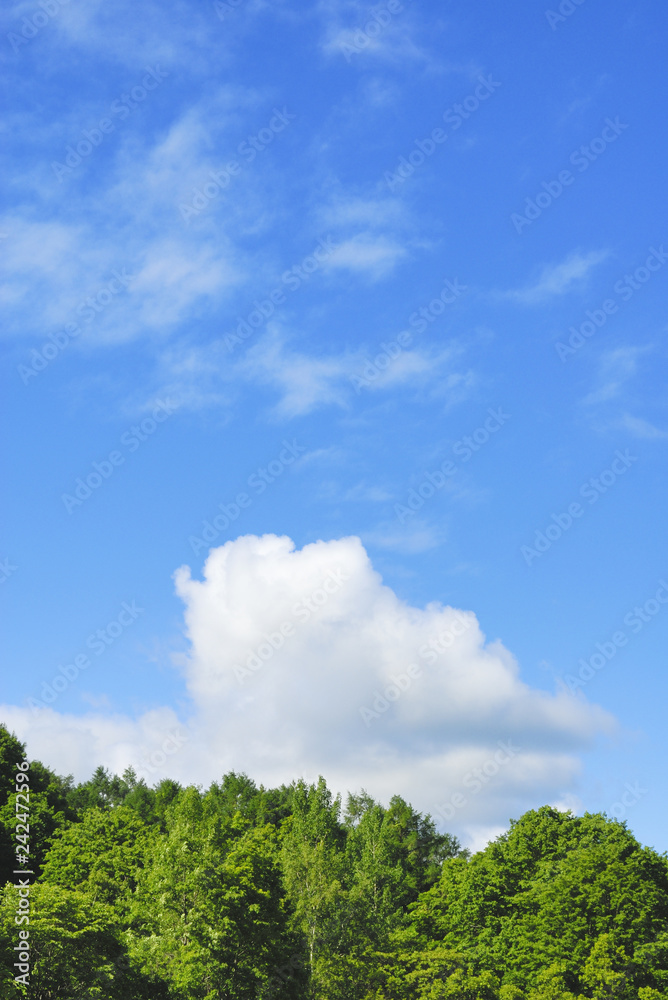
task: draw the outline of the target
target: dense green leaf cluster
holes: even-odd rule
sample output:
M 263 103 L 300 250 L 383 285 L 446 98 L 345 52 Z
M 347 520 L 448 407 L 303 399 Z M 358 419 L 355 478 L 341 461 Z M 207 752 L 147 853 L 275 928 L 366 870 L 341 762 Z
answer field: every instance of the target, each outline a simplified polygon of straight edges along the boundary
M 120 778 L 99 767 L 89 782 L 77 785 L 34 761 L 30 766 L 31 860 L 36 876 L 30 891 L 31 987 L 15 983 L 19 887 L 14 883 L 15 772 L 25 747 L 0 725 L 0 862 L 4 887 L 0 896 L 0 996 L 12 1000 L 28 996 L 40 1000 L 459 1000 L 658 1000 L 668 997 L 668 859 L 639 844 L 623 824 L 600 815 L 575 816 L 546 807 L 527 813 L 486 849 L 472 856 L 397 795 L 385 808 L 364 793 L 349 796 L 344 810 L 321 778 L 315 786 L 299 781 L 277 789 L 258 788 L 247 776 L 232 773 L 205 790 L 165 781 L 150 789 L 130 769 Z

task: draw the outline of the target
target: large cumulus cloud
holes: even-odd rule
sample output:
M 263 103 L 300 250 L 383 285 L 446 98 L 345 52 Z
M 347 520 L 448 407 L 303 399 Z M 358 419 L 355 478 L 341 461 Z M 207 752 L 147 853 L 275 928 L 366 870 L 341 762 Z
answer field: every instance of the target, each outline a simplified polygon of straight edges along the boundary
M 3 716 L 49 762 L 58 765 L 58 739 L 69 764 L 83 754 L 119 767 L 153 759 L 156 778 L 168 773 L 183 780 L 205 782 L 234 767 L 268 784 L 324 774 L 335 790 L 365 789 L 384 801 L 397 792 L 469 840 L 506 824 L 509 817 L 538 804 L 568 800 L 576 788 L 582 753 L 614 722 L 602 710 L 564 692 L 552 694 L 532 689 L 522 681 L 516 660 L 500 641 L 487 642 L 474 613 L 433 603 L 424 608 L 410 606 L 381 581 L 358 537 L 316 542 L 298 550 L 287 536 L 244 536 L 211 551 L 199 580 L 184 566 L 175 573 L 176 591 L 184 603 L 189 652 L 182 665 L 193 712 L 166 753 L 159 747 L 179 723 L 170 708 L 136 720 L 96 715 L 76 718 L 49 711 L 36 719 L 20 709 L 8 709 Z M 48 754 L 41 745 L 46 738 L 55 740 Z
M 553 695 L 531 689 L 521 679 L 516 661 L 498 640 L 487 644 L 474 613 L 432 603 L 422 610 L 406 604 L 380 580 L 358 538 L 313 543 L 297 551 L 289 537 L 244 537 L 211 552 L 199 581 L 185 567 L 176 574 L 177 590 L 186 605 L 186 623 L 192 648 L 187 671 L 189 689 L 217 755 L 274 782 L 303 772 L 312 777 L 322 772 L 339 788 L 363 787 L 384 798 L 398 791 L 432 814 L 459 792 L 467 803 L 440 810 L 463 825 L 509 818 L 513 807 L 560 797 L 571 790 L 580 766 L 579 754 L 612 721 L 600 710 L 564 693 Z M 500 753 L 499 741 L 512 744 L 512 752 Z M 478 780 L 471 772 L 477 767 L 484 769 Z

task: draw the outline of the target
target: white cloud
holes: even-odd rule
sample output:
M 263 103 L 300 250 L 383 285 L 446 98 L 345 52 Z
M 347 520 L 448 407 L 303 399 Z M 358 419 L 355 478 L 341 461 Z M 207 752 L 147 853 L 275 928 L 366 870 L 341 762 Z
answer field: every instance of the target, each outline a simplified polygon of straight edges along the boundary
M 348 271 L 368 277 L 373 281 L 386 277 L 409 252 L 420 245 L 410 213 L 400 199 L 372 193 L 364 196 L 346 191 L 335 178 L 327 177 L 327 198 L 315 211 L 314 217 L 319 231 L 335 231 L 339 246 L 329 257 L 325 265 L 327 271 Z
M 382 61 L 398 64 L 421 60 L 431 67 L 434 59 L 415 41 L 416 25 L 409 9 L 405 7 L 394 13 L 380 8 L 371 8 L 354 0 L 321 0 L 318 7 L 325 20 L 325 35 L 320 47 L 326 55 L 342 57 L 351 64 L 360 59 L 364 65 L 370 58 Z
M 211 551 L 200 581 L 184 566 L 175 575 L 177 593 L 183 601 L 190 653 L 183 661 L 184 678 L 194 707 L 186 741 L 159 772 L 203 784 L 234 767 L 269 785 L 322 773 L 336 790 L 365 788 L 386 802 L 396 792 L 432 814 L 457 791 L 468 800 L 446 825 L 456 831 L 504 824 L 523 810 L 572 793 L 580 767 L 579 754 L 614 723 L 604 711 L 562 691 L 551 696 L 522 682 L 517 662 L 499 641 L 487 642 L 473 613 L 433 603 L 424 608 L 410 606 L 381 581 L 358 538 L 315 542 L 297 551 L 289 537 L 245 536 Z M 4 706 L 0 716 L 29 742 L 29 752 L 60 770 L 86 776 L 97 761 L 118 770 L 137 764 L 179 724 L 170 708 L 155 710 L 137 720 L 100 714 L 75 717 Z M 479 793 L 471 790 L 466 778 L 478 766 L 488 777 Z M 501 741 L 514 749 L 501 766 L 491 764 Z M 441 640 L 441 652 L 430 652 L 428 644 Z M 412 663 L 421 671 L 407 685 Z
M 155 242 L 149 247 L 140 270 L 132 284 L 132 296 L 141 300 L 141 319 L 148 328 L 170 327 L 187 317 L 194 304 L 204 298 L 215 299 L 227 288 L 233 287 L 241 281 L 241 273 L 232 263 L 216 254 L 212 247 L 185 246 L 171 238 Z
M 272 99 L 247 88 L 220 86 L 160 124 L 153 132 L 144 133 L 140 117 L 115 121 L 116 130 L 104 145 L 104 170 L 95 150 L 59 184 L 46 157 L 41 178 L 27 178 L 19 207 L 0 218 L 0 228 L 8 234 L 12 250 L 3 264 L 0 280 L 0 301 L 6 314 L 5 331 L 15 335 L 41 338 L 66 323 L 77 322 L 82 327 L 78 343 L 101 344 L 126 341 L 139 336 L 171 335 L 177 325 L 209 313 L 227 302 L 231 289 L 248 281 L 245 251 L 238 245 L 250 220 L 257 225 L 265 171 L 270 171 L 270 156 L 251 165 L 240 161 L 239 175 L 227 180 L 222 168 L 246 134 L 247 117 L 271 115 Z M 116 270 L 135 277 L 89 324 L 80 320 L 85 299 L 101 292 Z M 206 189 L 205 205 L 192 212 L 194 192 Z M 83 116 L 68 132 L 74 140 L 87 119 Z M 61 137 L 51 156 L 62 159 L 65 140 Z M 79 192 L 86 181 L 91 189 L 84 200 Z M 170 86 L 169 76 L 159 87 Z M 42 220 L 36 221 L 36 205 Z
M 61 1 L 56 12 L 30 44 L 48 49 L 47 55 L 50 65 L 67 62 L 77 50 L 95 54 L 99 52 L 104 60 L 112 59 L 134 70 L 146 62 L 160 60 L 168 64 L 182 66 L 192 73 L 200 67 L 204 70 L 227 59 L 227 48 L 219 43 L 211 53 L 206 52 L 206 44 L 211 38 L 212 31 L 218 30 L 223 39 L 222 26 L 211 9 L 176 3 L 172 18 L 164 18 L 164 8 L 155 0 L 145 0 L 140 7 L 125 0 L 118 0 L 112 8 L 102 0 L 87 0 L 83 5 Z M 4 15 L 15 23 L 7 25 L 14 31 L 20 31 L 23 17 L 32 17 L 38 8 L 31 0 L 19 0 L 10 4 Z
M 598 387 L 588 394 L 583 401 L 584 405 L 595 405 L 608 402 L 619 397 L 622 393 L 627 383 L 636 376 L 638 369 L 638 359 L 650 349 L 646 346 L 623 346 L 604 352 L 599 361 Z
M 467 377 L 456 372 L 446 377 L 442 372 L 460 352 L 456 347 L 451 346 L 439 351 L 434 351 L 415 349 L 402 351 L 388 367 L 375 373 L 375 378 L 369 382 L 368 389 L 373 390 L 382 389 L 409 381 L 435 377 L 439 375 L 445 379 L 445 385 L 441 384 L 439 389 L 448 391 L 457 389 Z
M 82 780 L 87 780 L 95 766 L 101 763 L 119 775 L 131 764 L 138 771 L 145 757 L 160 750 L 161 745 L 171 732 L 183 727 L 172 708 L 161 708 L 146 713 L 137 720 L 117 714 L 96 712 L 84 715 L 62 714 L 50 708 L 34 711 L 16 706 L 0 705 L 0 720 L 29 744 L 27 749 L 31 759 L 38 759 L 64 775 L 71 774 Z M 174 767 L 157 775 L 157 780 L 163 777 L 185 778 L 184 760 L 173 759 Z M 191 780 L 196 783 L 197 779 L 193 773 Z M 150 775 L 146 779 L 151 784 Z
M 279 417 L 290 418 L 307 413 L 320 406 L 333 405 L 345 406 L 348 393 L 343 381 L 351 364 L 344 356 L 314 357 L 286 349 L 274 326 L 270 324 L 268 334 L 249 350 L 237 370 L 252 380 L 278 386 L 282 395 L 274 411 Z
M 373 279 L 379 279 L 386 276 L 407 253 L 406 249 L 390 237 L 363 232 L 345 241 L 331 254 L 325 266 L 325 270 L 340 269 L 364 273 Z
M 407 32 L 387 30 L 383 35 L 375 35 L 366 30 L 370 25 L 372 30 L 377 23 L 372 17 L 360 23 L 360 28 L 340 27 L 331 26 L 323 43 L 322 48 L 325 53 L 331 55 L 343 55 L 347 62 L 351 62 L 362 57 L 375 57 L 386 61 L 399 62 L 414 60 L 430 61 L 429 55 L 410 39 Z
M 44 223 L 14 219 L 12 229 L 12 254 L 3 266 L 0 301 L 6 317 L 5 332 L 44 340 L 47 334 L 71 322 L 79 327 L 79 342 L 98 344 L 126 341 L 148 333 L 164 336 L 189 317 L 198 306 L 223 301 L 228 291 L 245 280 L 228 245 L 213 247 L 176 231 L 170 237 L 148 238 L 141 249 L 132 244 L 121 227 L 108 241 L 101 241 L 93 226 L 74 223 Z M 95 299 L 95 312 L 90 306 L 89 298 Z
M 608 257 L 608 251 L 593 251 L 584 255 L 577 250 L 559 264 L 545 266 L 535 282 L 522 288 L 506 292 L 505 297 L 510 298 L 525 305 L 538 305 L 556 296 L 562 295 L 572 290 L 574 285 L 585 280 L 592 268 Z
M 362 225 L 375 228 L 382 228 L 386 226 L 404 226 L 407 222 L 407 215 L 405 206 L 400 199 L 389 197 L 370 197 L 350 196 L 340 192 L 331 197 L 329 203 L 321 207 L 318 212 L 319 225 L 324 230 L 341 227 Z
M 375 484 L 371 485 L 363 480 L 347 490 L 344 496 L 344 500 L 359 503 L 383 503 L 392 499 L 392 493 L 383 488 Z
M 462 351 L 455 345 L 439 350 L 403 350 L 386 368 L 378 369 L 369 361 L 369 357 L 358 352 L 313 356 L 288 347 L 275 324 L 269 322 L 267 334 L 248 350 L 244 358 L 232 369 L 228 369 L 227 377 L 276 386 L 282 395 L 274 409 L 275 416 L 288 419 L 306 414 L 321 406 L 335 405 L 346 408 L 359 388 L 359 380 L 364 379 L 364 391 L 379 392 L 414 383 L 423 387 L 428 381 L 436 382 L 435 396 L 446 396 L 446 405 L 453 405 L 467 396 L 474 381 L 473 373 L 446 371 Z
M 631 433 L 640 438 L 648 440 L 664 440 L 668 439 L 668 430 L 663 430 L 657 427 L 645 419 L 636 417 L 627 413 L 622 418 L 620 422 L 621 426 Z
M 382 522 L 374 530 L 363 533 L 363 538 L 366 543 L 385 549 L 412 555 L 432 550 L 443 544 L 446 538 L 446 531 L 441 521 L 438 526 L 434 526 L 421 519 L 415 519 L 404 525 L 399 525 L 396 520 L 389 522 Z

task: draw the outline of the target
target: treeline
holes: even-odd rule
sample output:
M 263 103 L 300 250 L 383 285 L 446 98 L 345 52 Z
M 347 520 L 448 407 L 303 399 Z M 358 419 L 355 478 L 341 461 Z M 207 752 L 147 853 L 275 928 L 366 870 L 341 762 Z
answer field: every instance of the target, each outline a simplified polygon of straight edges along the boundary
M 372 1000 L 657 1000 L 668 997 L 668 858 L 640 845 L 623 824 L 595 814 L 579 818 L 544 807 L 526 814 L 483 851 L 472 856 L 397 795 L 386 808 L 365 794 L 349 795 L 344 808 L 321 781 L 264 789 L 244 775 L 229 773 L 205 791 L 167 780 L 150 789 L 129 770 L 120 778 L 99 767 L 90 781 L 77 785 L 33 761 L 30 767 L 30 850 L 35 878 L 30 890 L 30 987 L 16 983 L 17 912 L 15 774 L 26 748 L 0 725 L 0 862 L 4 887 L 0 901 L 0 994 L 4 1000 L 28 996 L 37 1000 Z

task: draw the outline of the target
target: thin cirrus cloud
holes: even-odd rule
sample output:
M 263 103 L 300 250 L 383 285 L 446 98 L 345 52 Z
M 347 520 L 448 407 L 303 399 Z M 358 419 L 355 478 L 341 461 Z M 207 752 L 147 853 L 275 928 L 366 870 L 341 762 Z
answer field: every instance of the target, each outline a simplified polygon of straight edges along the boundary
M 179 323 L 189 318 L 194 308 L 205 303 L 212 305 L 223 301 L 228 291 L 244 282 L 244 272 L 234 261 L 234 255 L 229 245 L 214 247 L 180 235 L 150 239 L 140 248 L 124 245 L 121 231 L 116 232 L 111 240 L 102 240 L 94 225 L 54 223 L 44 224 L 23 219 L 14 221 L 10 238 L 13 252 L 4 265 L 0 290 L 0 303 L 6 319 L 5 331 L 22 336 L 46 336 L 51 330 L 69 323 L 76 323 L 80 329 L 80 339 L 93 345 L 126 341 L 145 333 L 169 334 Z M 101 295 L 104 299 L 93 315 L 85 300 Z M 112 282 L 112 295 L 107 291 Z
M 272 385 L 279 389 L 280 397 L 274 411 L 279 418 L 290 418 L 303 415 L 319 407 L 329 405 L 346 406 L 348 393 L 344 381 L 350 364 L 345 356 L 311 357 L 303 353 L 286 348 L 284 341 L 275 326 L 271 325 L 268 334 L 249 350 L 237 369 L 251 382 Z
M 592 406 L 617 400 L 624 392 L 628 383 L 638 375 L 638 364 L 639 358 L 650 350 L 650 346 L 622 346 L 603 352 L 598 362 L 597 385 L 583 400 L 583 405 Z
M 374 529 L 362 532 L 361 537 L 365 544 L 394 552 L 413 555 L 430 551 L 439 547 L 446 541 L 447 531 L 442 522 L 436 526 L 429 524 L 423 520 L 417 519 L 403 525 L 399 524 L 396 519 L 392 521 L 382 521 Z
M 399 198 L 376 196 L 361 196 L 349 195 L 340 190 L 316 211 L 322 228 L 340 228 L 363 226 L 375 229 L 392 228 L 403 228 L 408 223 L 408 213 L 405 205 Z M 328 178 L 328 186 L 334 182 Z
M 668 430 L 662 429 L 656 426 L 647 420 L 625 413 L 621 418 L 619 422 L 622 427 L 636 437 L 643 439 L 656 441 L 661 440 L 668 440 Z
M 357 0 L 319 0 L 318 10 L 324 22 L 321 51 L 330 58 L 344 58 L 350 65 L 356 60 L 408 64 L 419 61 L 432 65 L 434 59 L 415 39 L 417 29 L 410 10 L 410 2 L 391 12 L 385 8 L 370 8 Z
M 586 279 L 592 269 L 608 257 L 608 251 L 602 250 L 583 254 L 577 251 L 568 256 L 564 261 L 555 265 L 548 265 L 543 268 L 536 281 L 523 287 L 505 292 L 503 296 L 524 305 L 540 305 L 550 300 L 570 292 Z
M 301 775 L 313 780 L 321 772 L 337 791 L 365 789 L 384 800 L 399 792 L 425 813 L 438 814 L 439 803 L 462 789 L 463 778 L 497 751 L 499 741 L 509 741 L 516 751 L 485 792 L 473 798 L 448 827 L 465 836 L 478 827 L 493 828 L 534 803 L 576 793 L 581 754 L 603 734 L 614 732 L 614 720 L 603 710 L 563 691 L 552 694 L 530 688 L 521 678 L 519 665 L 499 640 L 487 641 L 474 613 L 432 602 L 425 608 L 412 607 L 382 582 L 358 537 L 315 542 L 298 551 L 289 537 L 243 536 L 210 552 L 200 580 L 184 565 L 175 574 L 176 591 L 184 605 L 188 653 L 179 660 L 192 709 L 189 718 L 180 720 L 172 709 L 156 707 L 136 719 L 110 714 L 63 715 L 54 710 L 2 706 L 2 718 L 59 770 L 85 776 L 91 758 L 120 771 L 130 765 L 140 769 L 147 752 L 180 726 L 186 735 L 178 752 L 162 765 L 182 781 L 209 782 L 231 768 L 245 770 L 264 783 L 278 784 Z
M 315 357 L 290 347 L 276 324 L 269 323 L 267 334 L 248 350 L 242 360 L 228 372 L 228 377 L 274 387 L 280 394 L 273 411 L 278 418 L 289 419 L 304 415 L 323 406 L 349 407 L 353 398 L 361 392 L 377 392 L 393 389 L 403 385 L 432 386 L 436 395 L 446 397 L 447 406 L 465 399 L 475 381 L 472 372 L 453 371 L 454 362 L 460 353 L 458 348 L 404 350 L 383 369 L 375 368 L 369 356 L 359 351 Z M 369 364 L 372 377 L 367 379 Z M 361 380 L 366 386 L 360 389 Z
M 326 271 L 341 269 L 362 274 L 376 280 L 386 277 L 400 260 L 407 255 L 407 249 L 393 238 L 364 231 L 344 241 L 330 256 L 325 266 Z
M 327 187 L 335 186 L 335 190 L 314 212 L 315 223 L 325 231 L 334 231 L 339 245 L 326 261 L 325 270 L 351 272 L 375 281 L 388 277 L 400 263 L 409 257 L 410 251 L 417 243 L 411 231 L 414 225 L 409 212 L 399 199 L 380 196 L 376 194 L 356 195 L 344 191 L 329 177 Z
M 174 117 L 149 138 L 131 130 L 123 133 L 108 150 L 110 169 L 92 174 L 96 197 L 83 201 L 75 197 L 88 164 L 85 159 L 66 180 L 59 200 L 42 186 L 32 193 L 43 202 L 50 221 L 35 221 L 32 209 L 20 206 L 1 220 L 9 251 L 3 266 L 0 300 L 8 309 L 5 329 L 27 335 L 44 335 L 55 326 L 77 321 L 77 310 L 88 296 L 96 294 L 119 271 L 132 277 L 112 304 L 95 318 L 93 342 L 126 341 L 147 332 L 167 334 L 203 307 L 212 308 L 224 302 L 230 289 L 246 282 L 246 271 L 237 238 L 247 223 L 243 212 L 254 217 L 264 164 L 247 167 L 235 181 L 244 186 L 246 209 L 241 209 L 232 184 L 217 191 L 191 225 L 186 225 L 179 205 L 190 205 L 194 192 L 221 163 L 214 148 L 237 143 L 244 134 L 239 118 L 239 106 L 255 112 L 266 103 L 254 92 L 222 87 L 212 96 Z M 226 219 L 225 233 L 219 232 L 216 223 L 223 213 Z M 90 330 L 84 327 L 82 341 Z
M 372 58 L 388 61 L 430 61 L 430 57 L 416 42 L 411 39 L 405 27 L 403 31 L 396 27 L 386 29 L 384 33 L 377 35 L 373 33 L 377 21 L 371 16 L 360 14 L 359 27 L 342 27 L 331 25 L 322 44 L 322 51 L 328 56 L 342 56 L 349 62 L 360 57 Z M 371 32 L 365 30 L 370 24 Z
M 643 391 L 639 393 L 639 387 L 642 383 L 643 369 L 642 359 L 654 351 L 653 344 L 635 345 L 625 344 L 602 352 L 598 359 L 594 388 L 582 399 L 581 404 L 593 428 L 599 433 L 624 432 L 639 441 L 660 442 L 668 439 L 668 431 L 645 417 L 629 411 L 643 406 L 661 414 L 659 425 L 665 412 L 663 393 L 657 393 L 651 385 L 645 382 Z
M 171 19 L 165 20 L 163 7 L 155 0 L 146 0 L 140 5 L 120 0 L 111 8 L 102 0 L 89 0 L 84 4 L 65 3 L 61 1 L 48 22 L 29 44 L 41 48 L 48 48 L 50 66 L 60 68 L 67 65 L 69 52 L 73 49 L 84 57 L 92 55 L 105 61 L 112 60 L 133 69 L 146 61 L 161 60 L 191 72 L 200 71 L 214 61 L 219 65 L 227 56 L 225 45 L 218 45 L 209 55 L 205 44 L 218 29 L 224 41 L 221 22 L 215 15 L 214 5 L 205 5 L 200 9 L 177 4 Z M 37 6 L 30 0 L 17 0 L 8 5 L 3 13 L 7 31 L 20 36 L 24 18 L 33 16 Z M 16 43 L 19 58 L 23 53 L 22 41 Z M 249 3 L 255 9 L 257 3 Z

